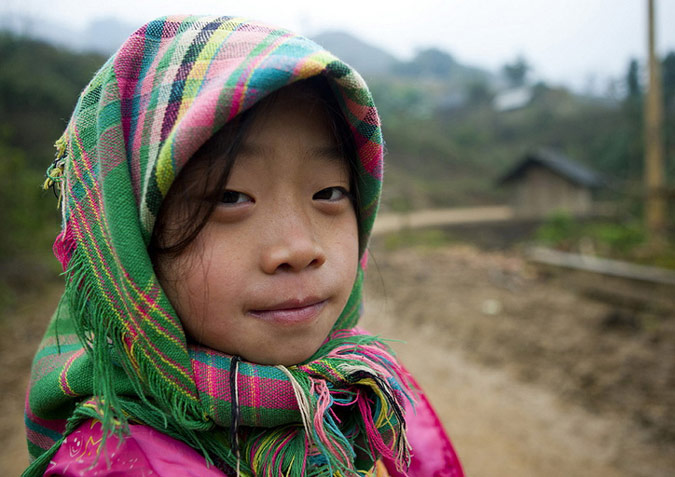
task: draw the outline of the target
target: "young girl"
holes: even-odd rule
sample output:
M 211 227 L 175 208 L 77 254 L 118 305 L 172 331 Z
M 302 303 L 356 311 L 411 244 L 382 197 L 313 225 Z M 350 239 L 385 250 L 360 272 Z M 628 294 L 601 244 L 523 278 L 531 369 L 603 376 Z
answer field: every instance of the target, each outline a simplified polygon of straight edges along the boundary
M 80 97 L 46 181 L 59 190 L 64 223 L 53 248 L 65 271 L 66 289 L 34 361 L 26 408 L 27 443 L 33 461 L 24 475 L 407 475 L 462 475 L 456 456 L 433 411 L 410 377 L 379 339 L 358 329 L 365 250 L 379 200 L 382 169 L 382 140 L 377 113 L 364 82 L 351 68 L 309 40 L 266 25 L 225 17 L 168 17 L 151 22 L 135 32 L 95 76 Z

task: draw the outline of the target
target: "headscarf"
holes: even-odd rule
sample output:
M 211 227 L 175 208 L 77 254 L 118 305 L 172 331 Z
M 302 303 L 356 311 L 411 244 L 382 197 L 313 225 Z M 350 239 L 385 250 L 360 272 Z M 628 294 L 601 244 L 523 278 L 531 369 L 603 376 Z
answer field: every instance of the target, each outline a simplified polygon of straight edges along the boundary
M 365 249 L 378 205 L 381 187 L 383 144 L 378 116 L 367 87 L 357 72 L 312 41 L 284 30 L 239 18 L 174 16 L 154 20 L 137 30 L 102 67 L 81 94 L 65 132 L 57 144 L 57 157 L 48 171 L 47 183 L 60 187 L 63 223 L 53 249 L 65 269 L 66 289 L 35 358 L 26 405 L 26 423 L 29 452 L 33 461 L 25 475 L 40 475 L 66 435 L 86 419 L 100 419 L 106 432 L 125 433 L 129 421 L 151 426 L 200 450 L 210 462 L 231 469 L 238 466 L 243 475 L 358 475 L 371 468 L 379 457 L 395 460 L 403 470 L 408 460 L 403 404 L 408 398 L 408 378 L 382 341 L 355 328 L 360 312 Z M 188 344 L 180 321 L 156 277 L 147 249 L 157 215 L 175 177 L 194 153 L 227 122 L 279 88 L 320 74 L 326 78 L 352 134 L 358 156 L 356 178 L 360 196 L 359 225 L 361 262 L 351 296 L 325 344 L 305 363 L 288 367 L 251 364 L 216 351 Z

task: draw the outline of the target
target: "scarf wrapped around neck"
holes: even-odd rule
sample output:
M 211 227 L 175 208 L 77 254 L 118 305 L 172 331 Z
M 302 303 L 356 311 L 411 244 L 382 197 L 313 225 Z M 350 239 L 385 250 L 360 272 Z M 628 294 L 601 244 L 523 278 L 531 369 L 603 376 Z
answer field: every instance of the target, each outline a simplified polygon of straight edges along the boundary
M 48 182 L 60 188 L 63 225 L 53 249 L 64 267 L 67 287 L 35 358 L 26 405 L 27 439 L 32 463 L 25 475 L 40 475 L 66 435 L 87 418 L 101 420 L 105 432 L 125 433 L 128 420 L 151 426 L 200 450 L 208 460 L 229 469 L 239 468 L 242 475 L 361 475 L 380 457 L 393 459 L 404 471 L 409 458 L 402 407 L 409 398 L 408 377 L 381 341 L 355 327 L 360 313 L 364 259 L 348 302 L 325 344 L 305 363 L 288 367 L 251 364 L 213 350 L 188 344 L 179 320 L 155 276 L 147 248 L 162 201 L 183 165 L 220 127 L 270 93 L 296 81 L 323 74 L 328 81 L 352 133 L 358 156 L 360 254 L 363 258 L 380 196 L 383 146 L 378 116 L 365 83 L 353 69 L 308 39 L 277 28 L 236 18 L 180 16 L 160 18 L 138 29 L 102 67 L 80 96 L 72 117 L 57 147 L 57 158 L 48 171 Z

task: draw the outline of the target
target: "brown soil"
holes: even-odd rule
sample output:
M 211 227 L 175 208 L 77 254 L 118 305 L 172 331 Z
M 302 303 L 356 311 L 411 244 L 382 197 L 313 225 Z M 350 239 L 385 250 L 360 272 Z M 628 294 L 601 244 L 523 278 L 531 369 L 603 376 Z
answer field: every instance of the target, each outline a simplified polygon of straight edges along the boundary
M 552 277 L 530 268 L 517 254 L 483 252 L 463 245 L 430 250 L 410 249 L 387 251 L 375 246 L 367 283 L 367 306 L 363 324 L 372 331 L 407 341 L 392 344 L 427 392 L 451 436 L 468 476 L 583 476 L 604 477 L 635 476 L 666 477 L 675 467 L 675 320 L 671 297 L 666 290 L 651 305 L 634 298 L 621 306 L 601 294 L 588 292 L 599 279 L 562 276 Z M 4 475 L 18 475 L 26 464 L 22 409 L 32 355 L 60 293 L 57 285 L 45 294 L 25 301 L 29 304 L 0 320 L 0 356 L 8 372 L 1 374 L 0 465 Z
M 4 363 L 6 373 L 0 373 L 0 466 L 3 475 L 18 477 L 28 464 L 28 457 L 23 420 L 23 410 L 32 359 L 61 293 L 61 285 L 53 284 L 40 293 L 28 293 L 21 301 L 25 304 L 18 307 L 5 316 L 0 316 L 0 362 Z
M 376 247 L 367 285 L 367 312 L 363 323 L 372 331 L 406 340 L 393 346 L 427 392 L 446 426 L 469 476 L 670 476 L 675 465 L 675 324 L 673 290 L 663 290 L 647 302 L 640 300 L 638 284 L 613 283 L 610 298 L 598 292 L 600 277 L 564 274 L 554 277 L 532 268 L 516 254 L 488 253 L 464 245 L 433 250 L 403 249 L 391 252 Z M 629 306 L 618 307 L 612 297 L 630 295 Z

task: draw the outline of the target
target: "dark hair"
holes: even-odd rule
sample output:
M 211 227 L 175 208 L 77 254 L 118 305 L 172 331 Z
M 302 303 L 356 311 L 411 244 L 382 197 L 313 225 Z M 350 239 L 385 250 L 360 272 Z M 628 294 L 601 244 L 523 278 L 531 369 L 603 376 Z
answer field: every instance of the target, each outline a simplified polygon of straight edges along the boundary
M 157 216 L 148 249 L 152 262 L 156 267 L 158 258 L 163 255 L 178 256 L 193 242 L 205 225 L 221 197 L 234 163 L 255 119 L 274 103 L 278 95 L 278 91 L 273 93 L 251 108 L 234 118 L 202 145 L 183 168 L 171 186 Z M 336 141 L 343 157 L 347 160 L 350 176 L 350 189 L 360 235 L 361 237 L 360 204 L 357 176 L 358 172 L 358 158 L 353 135 L 330 86 L 327 79 L 321 75 L 295 83 L 301 84 L 304 90 L 319 100 L 326 109 Z M 175 220 L 175 207 L 183 207 L 179 219 Z

